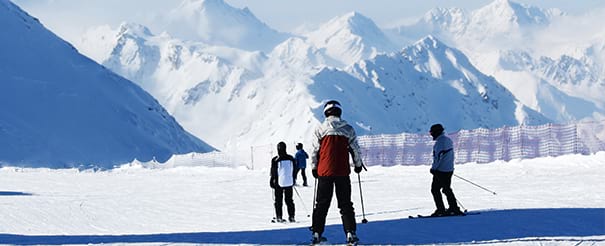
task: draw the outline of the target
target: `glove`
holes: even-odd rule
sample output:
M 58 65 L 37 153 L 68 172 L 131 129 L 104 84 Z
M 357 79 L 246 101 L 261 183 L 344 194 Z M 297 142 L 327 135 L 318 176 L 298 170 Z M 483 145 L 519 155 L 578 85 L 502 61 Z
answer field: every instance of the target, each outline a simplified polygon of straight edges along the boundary
M 270 181 L 270 187 L 273 189 L 277 188 L 276 187 L 276 180 L 275 178 L 271 178 Z
M 312 173 L 313 177 L 317 179 L 319 177 L 318 174 L 317 169 L 312 169 Z
M 361 166 L 355 166 L 354 169 L 355 173 L 360 173 L 361 172 L 363 167 Z
M 436 172 L 436 170 L 432 169 L 430 169 L 430 173 L 434 175 Z

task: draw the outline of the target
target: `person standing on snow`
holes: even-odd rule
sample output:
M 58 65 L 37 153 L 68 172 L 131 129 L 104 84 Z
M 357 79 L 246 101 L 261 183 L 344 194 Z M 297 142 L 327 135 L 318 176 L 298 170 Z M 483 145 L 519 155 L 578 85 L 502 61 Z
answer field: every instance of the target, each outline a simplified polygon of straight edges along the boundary
M 436 206 L 436 210 L 431 216 L 461 215 L 463 214 L 457 205 L 457 201 L 452 189 L 451 188 L 451 180 L 454 170 L 454 154 L 453 143 L 451 139 L 445 135 L 443 126 L 440 124 L 433 124 L 430 129 L 430 134 L 435 142 L 433 149 L 433 161 L 430 172 L 433 176 L 431 187 L 431 192 Z M 446 211 L 441 193 L 441 190 L 446 196 L 449 207 Z
M 286 222 L 282 217 L 282 201 L 285 200 L 290 223 L 291 222 L 295 222 L 295 206 L 293 200 L 294 169 L 295 159 L 286 152 L 286 144 L 280 141 L 277 145 L 277 149 L 278 155 L 273 158 L 272 157 L 270 173 L 270 187 L 274 189 L 274 204 L 276 217 L 275 222 Z
M 309 157 L 308 154 L 304 151 L 302 143 L 298 143 L 296 146 L 297 151 L 295 154 L 296 165 L 294 173 L 294 183 L 296 183 L 296 181 L 298 174 L 299 170 L 301 171 L 301 175 L 303 179 L 303 186 L 308 186 L 307 179 L 305 171 L 306 167 L 306 159 L 310 158 Z
M 332 197 L 334 188 L 335 188 L 337 200 L 346 237 L 348 243 L 355 243 L 359 240 L 356 234 L 356 225 L 354 209 L 351 200 L 351 188 L 349 158 L 349 152 L 352 156 L 354 165 L 354 171 L 357 173 L 361 172 L 363 165 L 361 157 L 360 148 L 357 142 L 356 134 L 352 126 L 340 118 L 342 113 L 342 109 L 339 101 L 331 100 L 324 105 L 324 109 L 325 121 L 314 131 L 314 146 L 312 154 L 312 174 L 317 180 L 317 195 L 312 217 L 312 225 L 311 229 L 313 233 L 312 243 L 315 244 L 326 240 L 322 236 L 325 226 L 326 218 Z

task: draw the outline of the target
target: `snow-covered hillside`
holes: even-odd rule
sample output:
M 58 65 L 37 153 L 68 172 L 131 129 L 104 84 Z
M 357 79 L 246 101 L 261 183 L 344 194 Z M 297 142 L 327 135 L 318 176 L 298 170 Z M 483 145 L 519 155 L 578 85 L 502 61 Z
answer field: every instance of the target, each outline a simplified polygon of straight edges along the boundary
M 207 152 L 213 148 L 186 132 L 164 108 L 149 94 L 133 83 L 117 75 L 77 52 L 73 46 L 59 38 L 42 26 L 38 21 L 7 0 L 0 0 L 0 22 L 3 26 L 0 44 L 3 50 L 0 59 L 0 144 L 0 163 L 21 166 L 65 167 L 82 166 L 110 167 L 136 159 L 165 161 L 174 153 Z
M 270 224 L 274 212 L 267 164 L 256 170 L 200 167 L 158 168 L 143 168 L 139 165 L 128 166 L 104 172 L 79 172 L 75 170 L 22 169 L 5 167 L 0 170 L 2 185 L 0 189 L 0 244 L 18 245 L 99 244 L 107 245 L 210 244 L 295 245 L 308 244 L 311 237 L 309 229 L 313 197 L 313 180 L 310 187 L 295 186 L 296 223 Z M 369 167 L 367 172 L 360 173 L 361 184 L 352 176 L 352 198 L 358 223 L 357 230 L 361 244 L 376 245 L 577 245 L 603 245 L 605 241 L 605 198 L 602 181 L 605 171 L 605 152 L 587 156 L 576 155 L 484 164 L 456 165 L 456 175 L 495 192 L 497 196 L 456 177 L 452 178 L 452 187 L 460 204 L 470 211 L 481 212 L 477 215 L 424 219 L 408 219 L 409 215 L 428 214 L 434 211 L 434 204 L 429 191 L 431 179 L 427 166 Z M 325 235 L 331 244 L 345 243 L 339 212 L 334 202 L 328 213 Z M 365 218 L 370 222 L 363 224 L 359 185 L 362 186 Z

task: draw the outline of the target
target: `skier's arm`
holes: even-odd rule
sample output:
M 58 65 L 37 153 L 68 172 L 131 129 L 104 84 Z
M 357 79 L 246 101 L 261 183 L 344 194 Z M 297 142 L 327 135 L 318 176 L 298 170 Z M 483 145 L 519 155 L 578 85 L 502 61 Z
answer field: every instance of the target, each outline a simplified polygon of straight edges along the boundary
M 271 162 L 270 175 L 270 183 L 269 183 L 271 188 L 275 188 L 277 183 L 277 163 L 276 158 L 272 158 Z
M 349 135 L 349 151 L 351 154 L 353 158 L 353 163 L 355 167 L 364 167 L 362 158 L 361 157 L 361 153 L 359 143 L 358 145 L 356 134 L 353 128 L 351 127 Z
M 452 147 L 447 145 L 445 140 L 441 139 L 438 139 L 435 144 L 433 155 L 434 155 L 433 162 L 431 169 L 436 170 L 441 166 L 445 159 L 441 158 L 450 151 L 454 150 L 453 149 Z
M 317 169 L 317 166 L 319 158 L 319 153 L 321 137 L 320 129 L 316 129 L 314 133 L 314 137 L 313 148 L 311 158 L 311 168 L 312 170 Z

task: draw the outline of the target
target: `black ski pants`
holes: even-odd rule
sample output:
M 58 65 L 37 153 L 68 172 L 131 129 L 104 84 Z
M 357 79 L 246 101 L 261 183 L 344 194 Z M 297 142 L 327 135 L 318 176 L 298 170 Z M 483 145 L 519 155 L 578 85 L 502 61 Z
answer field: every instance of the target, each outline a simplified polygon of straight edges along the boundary
M 433 176 L 431 187 L 431 191 L 437 210 L 445 211 L 445 208 L 441 193 L 441 190 L 445 194 L 448 202 L 449 208 L 453 209 L 458 208 L 456 199 L 452 189 L 451 188 L 451 180 L 454 172 L 448 172 L 434 171 Z
M 307 183 L 307 179 L 305 171 L 305 168 L 295 168 L 294 173 L 294 179 L 295 183 L 298 175 L 299 170 L 301 173 L 301 175 L 303 179 L 303 185 L 306 185 Z
M 321 235 L 324 231 L 325 227 L 326 218 L 332 198 L 334 188 L 335 187 L 338 204 L 345 233 L 349 231 L 356 232 L 356 225 L 354 209 L 351 200 L 351 182 L 349 176 L 339 176 L 337 177 L 319 177 L 318 180 L 317 190 L 316 205 L 313 211 L 312 224 L 312 231 L 317 232 Z
M 275 211 L 276 218 L 282 218 L 283 214 L 282 209 L 284 199 L 285 201 L 289 217 L 289 218 L 293 218 L 295 215 L 295 206 L 293 200 L 293 187 L 281 187 L 277 186 L 274 190 L 275 199 L 274 203 Z

